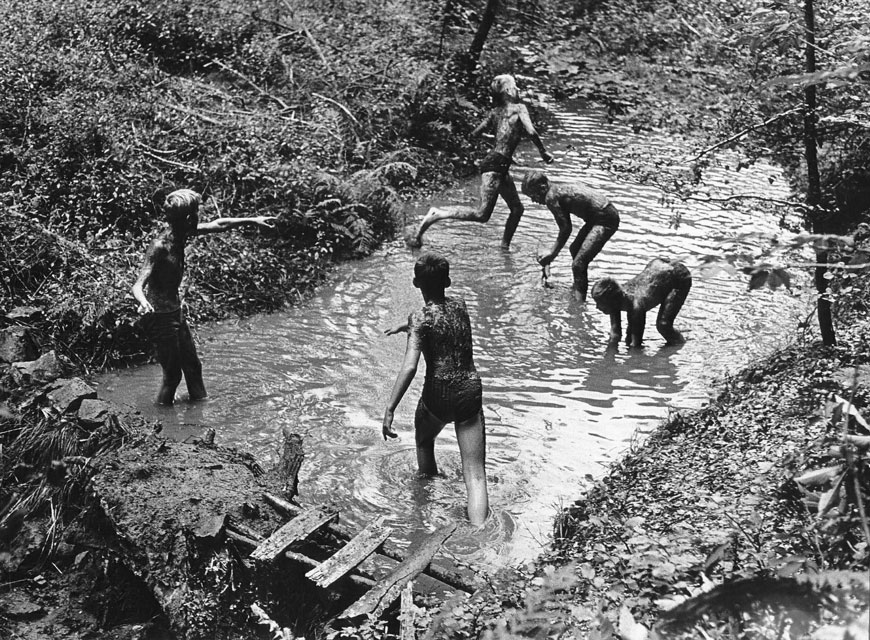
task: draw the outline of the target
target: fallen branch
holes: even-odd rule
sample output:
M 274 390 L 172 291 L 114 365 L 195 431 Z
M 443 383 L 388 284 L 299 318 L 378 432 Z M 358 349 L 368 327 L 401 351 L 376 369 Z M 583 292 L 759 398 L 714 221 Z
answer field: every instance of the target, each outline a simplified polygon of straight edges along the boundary
M 174 161 L 150 152 L 140 144 L 140 151 L 153 159 L 197 173 L 199 173 L 200 169 L 187 164 Z
M 174 110 L 191 115 L 211 124 L 216 125 L 222 125 L 222 123 L 190 108 L 179 105 L 163 102 L 161 105 Z
M 311 95 L 315 96 L 323 100 L 333 104 L 343 111 L 357 127 L 361 127 L 361 124 L 359 122 L 346 106 L 345 106 L 333 99 L 327 97 L 323 95 L 316 92 L 311 92 Z
M 208 64 L 215 64 L 226 71 L 231 73 L 243 80 L 256 90 L 260 95 L 269 99 L 277 103 L 284 111 L 290 111 L 291 107 L 285 103 L 282 99 L 268 92 L 255 83 L 248 77 L 216 59 L 214 59 Z
M 753 131 L 767 126 L 778 120 L 793 114 L 801 112 L 804 106 L 799 106 L 776 115 L 758 124 L 746 128 L 724 140 L 708 147 L 699 152 L 691 161 L 696 161 L 708 153 L 727 145 L 743 137 Z
M 681 200 L 686 201 L 690 200 L 700 202 L 717 203 L 738 200 L 752 199 L 790 207 L 797 209 L 806 209 L 807 205 L 803 203 L 747 194 L 740 194 L 724 197 L 713 197 L 681 196 L 671 192 L 670 195 L 677 195 Z

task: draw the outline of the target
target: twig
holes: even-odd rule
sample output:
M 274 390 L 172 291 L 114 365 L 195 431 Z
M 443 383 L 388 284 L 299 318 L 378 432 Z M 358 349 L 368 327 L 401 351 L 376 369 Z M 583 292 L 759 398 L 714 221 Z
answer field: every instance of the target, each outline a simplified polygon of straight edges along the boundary
M 712 197 L 684 196 L 674 192 L 665 191 L 670 195 L 675 195 L 683 201 L 712 202 L 726 202 L 736 200 L 753 199 L 794 208 L 799 209 L 803 209 L 807 208 L 806 204 L 797 202 L 759 196 L 748 194 L 739 194 L 720 198 Z
M 163 102 L 161 105 L 177 111 L 191 115 L 211 124 L 217 125 L 221 125 L 222 123 L 201 113 L 187 107 Z
M 349 117 L 356 126 L 361 127 L 361 125 L 348 108 L 343 105 L 335 100 L 322 95 L 316 92 L 311 92 L 311 95 L 318 97 L 337 106 L 339 108 Z
M 191 165 L 186 164 L 174 161 L 160 156 L 150 152 L 146 149 L 140 147 L 143 145 L 139 145 L 142 153 L 156 160 L 194 172 L 199 174 L 200 169 Z
M 689 24 L 682 15 L 679 18 L 680 22 L 694 34 L 701 39 L 703 37 L 702 34 Z
M 320 59 L 322 63 L 328 70 L 332 71 L 331 66 L 325 56 L 321 48 L 309 30 L 305 27 L 303 27 L 302 30 L 311 44 Z
M 243 80 L 256 90 L 261 95 L 270 99 L 277 103 L 284 111 L 290 111 L 291 109 L 282 99 L 268 92 L 255 83 L 248 77 L 216 59 L 212 59 L 210 64 L 214 64 L 231 73 Z
M 712 151 L 727 145 L 741 138 L 750 132 L 767 126 L 778 120 L 803 110 L 803 106 L 799 106 L 771 117 L 761 123 L 748 127 L 724 140 L 708 147 L 699 152 L 691 161 L 696 161 L 708 153 Z

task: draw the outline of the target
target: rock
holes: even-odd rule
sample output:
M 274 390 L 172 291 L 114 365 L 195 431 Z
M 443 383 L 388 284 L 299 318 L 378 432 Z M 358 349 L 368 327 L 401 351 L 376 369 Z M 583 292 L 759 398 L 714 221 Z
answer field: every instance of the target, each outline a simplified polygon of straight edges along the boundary
M 52 350 L 34 360 L 12 363 L 11 370 L 13 379 L 18 385 L 43 382 L 51 382 L 63 376 L 68 369 L 68 365 Z
M 25 306 L 13 308 L 8 314 L 5 315 L 6 320 L 13 323 L 24 324 L 34 323 L 41 321 L 44 317 L 43 310 L 37 307 Z
M 26 361 L 35 360 L 39 355 L 36 343 L 32 336 L 30 329 L 20 326 L 11 326 L 4 329 L 0 330 L 0 362 L 10 363 L 20 361 Z
M 193 534 L 200 544 L 216 544 L 222 540 L 224 534 L 227 521 L 227 515 L 223 514 L 219 516 L 205 517 L 199 521 Z
M 54 386 L 50 388 L 47 395 L 50 403 L 63 413 L 77 411 L 85 399 L 97 399 L 97 392 L 78 377 L 74 378 L 64 378 L 57 380 Z
M 108 418 L 113 413 L 111 404 L 103 400 L 86 398 L 82 401 L 78 411 L 78 419 L 83 425 L 92 427 L 102 425 Z
M 8 597 L 4 599 L 2 606 L 3 613 L 9 618 L 15 620 L 26 620 L 41 617 L 44 613 L 43 607 L 38 604 L 33 602 L 24 594 L 19 592 L 14 592 Z

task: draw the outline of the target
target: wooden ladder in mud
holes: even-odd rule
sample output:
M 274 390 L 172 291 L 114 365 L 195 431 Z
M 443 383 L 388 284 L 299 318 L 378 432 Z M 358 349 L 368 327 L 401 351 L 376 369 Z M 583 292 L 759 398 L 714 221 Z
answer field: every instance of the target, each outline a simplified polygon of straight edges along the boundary
M 471 593 L 475 589 L 458 574 L 432 564 L 432 560 L 442 545 L 455 531 L 456 523 L 442 527 L 431 534 L 407 556 L 389 542 L 391 529 L 384 525 L 384 517 L 379 518 L 354 535 L 336 523 L 339 513 L 319 507 L 303 509 L 273 494 L 264 494 L 263 498 L 278 511 L 292 518 L 267 538 L 239 523 L 229 522 L 226 530 L 229 537 L 256 547 L 248 557 L 253 561 L 269 563 L 283 556 L 309 567 L 306 577 L 320 587 L 326 588 L 345 576 L 368 591 L 339 615 L 337 620 L 351 620 L 367 615 L 380 617 L 391 604 L 401 597 L 402 638 L 413 638 L 413 621 L 411 613 L 412 581 L 423 573 L 455 589 Z M 345 543 L 334 555 L 321 562 L 289 550 L 292 543 L 304 540 L 317 531 L 324 531 Z M 376 553 L 398 562 L 398 566 L 387 576 L 377 582 L 353 571 L 365 560 Z

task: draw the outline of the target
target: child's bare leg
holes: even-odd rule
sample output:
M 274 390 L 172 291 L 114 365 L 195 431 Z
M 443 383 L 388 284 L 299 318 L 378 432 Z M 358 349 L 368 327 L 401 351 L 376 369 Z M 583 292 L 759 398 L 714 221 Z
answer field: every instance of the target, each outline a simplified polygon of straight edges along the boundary
M 162 368 L 162 383 L 156 399 L 157 404 L 164 405 L 174 405 L 175 392 L 182 379 L 182 372 L 180 350 L 177 337 L 169 339 L 162 339 L 156 343 L 157 358 Z
M 573 290 L 575 298 L 581 301 L 586 302 L 588 286 L 588 266 L 601 250 L 609 238 L 615 233 L 616 229 L 595 225 L 585 225 L 571 245 L 570 249 L 573 260 L 572 267 L 574 278 Z
M 681 333 L 673 328 L 673 323 L 678 313 L 685 301 L 689 292 L 691 284 L 687 286 L 675 289 L 670 292 L 660 307 L 656 323 L 656 327 L 658 331 L 665 339 L 667 343 L 672 345 L 684 342 L 685 340 Z
M 462 461 L 463 475 L 467 492 L 467 510 L 469 519 L 473 525 L 480 526 L 486 520 L 489 508 L 485 468 L 485 428 L 483 411 L 473 418 L 456 424 L 456 432 Z
M 180 362 L 190 399 L 195 400 L 206 398 L 207 396 L 202 376 L 202 366 L 197 354 L 194 342 L 189 328 L 186 322 L 182 324 L 179 333 Z
M 524 207 L 519 197 L 513 179 L 507 174 L 503 179 L 499 193 L 509 208 L 509 215 L 505 227 L 501 245 L 503 249 L 508 249 L 524 211 Z
M 435 223 L 447 219 L 485 223 L 489 220 L 496 204 L 503 177 L 495 172 L 488 172 L 481 175 L 480 193 L 478 207 L 474 209 L 446 210 L 432 207 L 423 218 L 414 236 L 409 242 L 412 246 L 422 246 L 422 238 L 425 231 Z
M 420 473 L 427 475 L 436 475 L 438 471 L 434 453 L 434 445 L 435 439 L 446 423 L 435 416 L 426 408 L 421 400 L 417 407 L 415 415 L 415 438 L 418 466 Z

